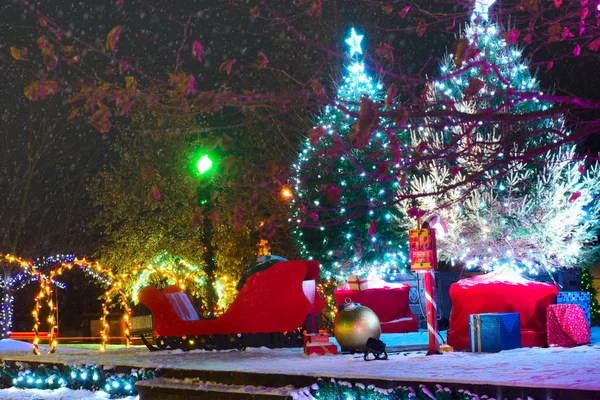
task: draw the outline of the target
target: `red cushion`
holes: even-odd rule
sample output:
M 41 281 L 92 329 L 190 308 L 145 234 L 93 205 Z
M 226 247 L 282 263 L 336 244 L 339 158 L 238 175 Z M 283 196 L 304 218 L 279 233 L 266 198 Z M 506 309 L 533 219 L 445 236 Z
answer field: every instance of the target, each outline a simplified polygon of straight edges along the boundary
M 527 280 L 521 277 L 493 272 L 488 274 L 462 280 L 451 285 L 449 293 L 452 303 L 452 310 L 450 318 L 450 328 L 447 335 L 448 343 L 457 350 L 468 350 L 468 316 L 472 314 L 488 313 L 519 312 L 520 316 L 523 347 L 545 345 L 546 319 L 546 307 L 555 301 L 558 291 L 555 285 Z
M 353 301 L 371 309 L 376 313 L 382 325 L 382 332 L 387 333 L 413 332 L 418 330 L 418 322 L 412 313 L 409 306 L 409 296 L 410 286 L 402 284 L 391 284 L 377 288 L 362 290 L 351 290 L 347 283 L 335 289 L 334 294 L 335 299 L 338 304 L 344 304 L 347 298 Z

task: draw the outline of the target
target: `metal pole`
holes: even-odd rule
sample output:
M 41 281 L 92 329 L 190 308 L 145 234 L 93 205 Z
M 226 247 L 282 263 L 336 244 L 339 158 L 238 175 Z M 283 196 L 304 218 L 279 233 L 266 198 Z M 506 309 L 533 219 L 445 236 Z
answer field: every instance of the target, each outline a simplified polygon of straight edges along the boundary
M 214 248 L 212 244 L 213 234 L 213 223 L 210 216 L 212 209 L 208 203 L 203 210 L 203 227 L 204 261 L 206 265 L 207 283 L 209 285 L 213 285 L 216 271 Z M 209 286 L 207 292 L 207 304 L 209 316 L 213 319 L 217 303 L 214 287 Z
M 427 355 L 440 354 L 438 336 L 437 310 L 436 297 L 436 292 L 434 270 L 424 271 L 424 280 L 426 303 L 427 322 L 429 345 Z

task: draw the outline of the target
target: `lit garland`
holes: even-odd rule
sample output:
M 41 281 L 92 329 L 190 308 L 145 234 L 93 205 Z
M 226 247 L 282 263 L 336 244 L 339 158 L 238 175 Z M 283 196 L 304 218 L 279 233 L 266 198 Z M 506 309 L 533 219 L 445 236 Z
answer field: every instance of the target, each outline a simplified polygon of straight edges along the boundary
M 332 328 L 331 321 L 332 323 L 337 314 L 337 309 L 335 299 L 333 295 L 334 290 L 337 286 L 337 282 L 334 280 L 327 280 L 317 283 L 316 287 L 318 292 L 324 300 L 325 306 L 322 315 L 324 315 L 329 325 L 328 328 Z
M 593 285 L 593 277 L 589 269 L 586 268 L 581 270 L 580 277 L 580 281 L 581 291 L 590 293 L 590 316 L 591 321 L 597 321 L 599 317 L 599 308 L 597 296 L 598 292 L 597 288 Z
M 118 296 L 120 305 L 124 310 L 123 320 L 125 327 L 126 347 L 130 346 L 130 326 L 131 310 L 129 303 L 137 300 L 137 294 L 141 288 L 148 285 L 151 278 L 155 275 L 167 280 L 167 284 L 178 285 L 183 290 L 190 289 L 197 295 L 206 282 L 203 270 L 180 257 L 174 257 L 165 252 L 154 259 L 152 264 L 134 267 L 130 273 L 115 275 L 111 268 L 105 267 L 98 262 L 61 255 L 43 259 L 44 263 L 65 261 L 57 268 L 50 271 L 47 276 L 34 269 L 31 263 L 12 256 L 6 256 L 7 261 L 17 263 L 35 273 L 40 285 L 40 289 L 34 300 L 35 304 L 32 313 L 34 320 L 34 354 L 39 354 L 39 329 L 41 324 L 39 320 L 44 300 L 49 311 L 47 319 L 49 326 L 49 353 L 55 353 L 58 344 L 55 337 L 57 326 L 56 313 L 57 307 L 52 299 L 53 287 L 61 284 L 54 279 L 76 266 L 105 286 L 109 286 L 103 297 L 101 323 L 101 343 L 100 350 L 105 350 L 109 337 L 108 333 L 109 327 L 107 319 L 110 308 L 114 305 L 113 297 Z M 220 295 L 219 301 L 222 311 L 235 295 L 235 283 L 225 275 L 215 283 Z M 132 288 L 129 295 L 127 288 Z
M 596 200 L 600 191 L 600 167 L 597 163 L 587 167 L 583 161 L 577 161 L 574 146 L 564 146 L 527 162 L 503 161 L 558 140 L 557 132 L 564 132 L 564 117 L 538 119 L 530 122 L 497 124 L 480 121 L 469 125 L 459 121 L 429 120 L 411 132 L 412 147 L 427 142 L 428 148 L 423 152 L 433 159 L 422 163 L 419 173 L 411 177 L 409 186 L 400 190 L 401 195 L 444 192 L 440 195 L 418 199 L 418 208 L 428 212 L 437 212 L 448 225 L 448 234 L 438 236 L 439 259 L 464 264 L 467 269 L 498 270 L 535 275 L 542 271 L 553 272 L 556 268 L 569 267 L 594 262 L 599 248 L 594 244 L 600 221 L 600 203 Z M 473 22 L 466 26 L 463 39 L 473 48 L 473 62 L 485 65 L 470 68 L 466 60 L 458 67 L 455 55 L 450 54 L 441 65 L 441 77 L 427 88 L 427 100 L 432 110 L 452 107 L 461 112 L 472 114 L 484 112 L 491 114 L 499 110 L 517 115 L 547 110 L 553 104 L 535 98 L 523 98 L 530 93 L 540 93 L 539 82 L 531 75 L 519 49 L 507 43 L 497 25 L 488 21 L 487 11 L 494 0 L 479 0 L 475 5 Z M 470 175 L 480 173 L 486 163 L 497 163 L 498 167 L 482 174 L 479 187 L 469 193 L 462 188 L 446 189 L 467 182 Z M 405 213 L 416 204 L 412 201 L 403 201 L 399 208 Z M 405 221 L 401 221 L 401 226 L 409 228 Z
M 118 372 L 112 369 L 99 366 L 60 366 L 48 367 L 43 364 L 35 368 L 29 368 L 25 363 L 12 363 L 3 362 L 0 366 L 0 387 L 5 388 L 13 387 L 27 389 L 53 390 L 61 388 L 67 388 L 75 390 L 104 391 L 112 398 L 118 398 L 136 395 L 135 383 L 140 380 L 154 379 L 155 375 L 153 370 L 133 369 L 128 373 Z
M 196 265 L 188 262 L 180 256 L 176 257 L 169 255 L 166 251 L 156 257 L 150 264 L 143 266 L 139 265 L 134 268 L 131 273 L 132 276 L 137 276 L 133 282 L 132 291 L 132 297 L 133 301 L 137 302 L 138 294 L 141 288 L 149 285 L 151 277 L 156 274 L 167 280 L 168 284 L 180 286 L 182 290 L 190 289 L 193 295 L 199 294 L 201 289 L 206 283 L 206 274 L 204 270 Z
M 346 381 L 338 381 L 333 378 L 327 381 L 321 380 L 317 383 L 311 386 L 297 391 L 305 397 L 311 396 L 310 398 L 317 400 L 341 399 L 348 400 L 358 399 L 365 400 L 414 400 L 418 399 L 439 400 L 477 400 L 485 398 L 466 390 L 460 389 L 454 392 L 449 388 L 436 384 L 434 390 L 430 390 L 427 385 L 421 384 L 415 389 L 409 386 L 402 386 L 392 389 L 387 389 L 379 388 L 373 385 L 365 385 L 361 383 L 354 383 Z
M 47 321 L 49 325 L 49 336 L 50 354 L 55 353 L 57 345 L 55 337 L 57 325 L 56 314 L 57 308 L 52 299 L 53 290 L 51 285 L 56 284 L 55 277 L 62 275 L 64 271 L 70 271 L 75 265 L 85 270 L 93 271 L 95 275 L 101 275 L 105 278 L 100 282 L 113 282 L 115 277 L 111 269 L 104 267 L 99 262 L 92 262 L 85 259 L 73 259 L 69 262 L 62 262 L 58 268 L 51 270 L 47 276 L 42 276 L 39 280 L 40 286 L 40 290 L 35 298 L 35 307 L 32 313 L 34 320 L 34 325 L 33 327 L 35 336 L 33 344 L 34 346 L 34 354 L 39 354 L 39 333 L 40 323 L 39 319 L 41 311 L 43 299 L 47 299 L 46 304 L 49 310 Z
M 214 284 L 218 297 L 217 305 L 217 309 L 215 313 L 215 317 L 221 315 L 234 300 L 238 292 L 236 288 L 238 283 L 232 278 L 227 275 L 223 275 L 215 280 Z
M 406 241 L 406 232 L 398 228 L 394 220 L 402 217 L 392 205 L 399 185 L 397 178 L 401 173 L 404 164 L 393 153 L 380 150 L 407 142 L 385 128 L 389 121 L 378 117 L 376 131 L 369 135 L 367 144 L 356 146 L 357 119 L 353 116 L 359 112 L 359 103 L 378 102 L 383 98 L 383 86 L 375 81 L 366 73 L 364 63 L 357 57 L 363 53 L 360 44 L 362 37 L 352 29 L 351 37 L 346 41 L 350 46 L 350 56 L 356 58 L 348 68 L 349 74 L 339 88 L 334 106 L 326 106 L 323 112 L 293 167 L 294 172 L 293 187 L 296 197 L 291 201 L 292 217 L 288 220 L 293 226 L 293 234 L 297 241 L 302 258 L 320 260 L 324 278 L 344 281 L 348 273 L 384 274 L 404 269 L 408 260 L 402 246 Z
M 101 334 L 101 338 L 102 340 L 100 350 L 105 352 L 106 348 L 106 345 L 109 339 L 108 333 L 109 327 L 107 320 L 113 297 L 118 294 L 120 298 L 120 304 L 125 311 L 123 316 L 123 320 L 125 327 L 126 348 L 130 348 L 130 327 L 131 309 L 129 306 L 130 297 L 124 292 L 122 287 L 127 275 L 123 275 L 120 280 L 114 283 L 109 290 L 105 292 L 104 301 L 102 304 L 102 316 L 100 322 L 102 327 Z
M 6 279 L 0 278 L 1 287 L 4 291 L 0 313 L 0 338 L 7 337 L 10 335 L 12 325 L 14 296 L 11 294 L 23 287 L 30 282 L 30 278 L 34 278 L 39 277 L 40 273 L 35 267 L 32 262 L 24 260 L 22 258 L 7 254 L 0 254 L 0 263 L 15 264 L 24 271 L 13 277 Z

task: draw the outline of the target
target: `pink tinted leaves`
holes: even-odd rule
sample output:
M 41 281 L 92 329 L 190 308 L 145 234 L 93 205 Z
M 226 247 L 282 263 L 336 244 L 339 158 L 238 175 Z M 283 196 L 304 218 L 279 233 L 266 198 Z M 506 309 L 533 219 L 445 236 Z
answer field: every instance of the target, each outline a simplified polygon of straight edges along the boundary
M 504 35 L 504 38 L 508 44 L 516 44 L 518 39 L 520 35 L 520 32 L 514 28 L 512 29 Z
M 407 6 L 405 7 L 397 13 L 403 20 L 407 15 L 411 8 L 411 6 Z
M 425 18 L 416 18 L 417 25 L 416 30 L 415 30 L 419 38 L 423 37 L 426 31 L 427 27 Z
M 231 72 L 233 66 L 237 61 L 234 59 L 229 59 L 231 60 L 226 60 L 221 63 L 218 70 L 220 72 L 226 72 L 228 76 L 229 74 L 230 76 Z
M 587 47 L 588 49 L 593 51 L 597 51 L 600 46 L 600 38 L 598 38 L 589 43 Z
M 88 122 L 91 125 L 98 131 L 101 133 L 106 133 L 111 129 L 112 125 L 110 121 L 111 112 L 109 108 L 102 103 L 99 103 L 97 110 L 93 113 Z
M 327 133 L 324 127 L 320 125 L 312 129 L 309 134 L 309 139 L 311 146 L 315 146 L 320 142 L 321 138 L 322 137 L 326 135 Z
M 350 138 L 354 145 L 359 149 L 363 149 L 368 143 L 371 137 L 371 133 L 378 123 L 379 115 L 378 105 L 369 98 L 365 96 L 363 96 L 360 101 L 360 106 L 359 117 L 352 129 L 352 133 Z
M 394 101 L 398 94 L 398 91 L 396 86 L 392 84 L 387 88 L 386 93 L 385 103 L 386 107 L 390 107 L 393 105 Z
M 465 94 L 472 96 L 478 94 L 485 84 L 486 83 L 482 80 L 477 78 L 473 78 L 469 80 L 469 82 L 468 86 L 465 91 Z
M 117 50 L 117 44 L 120 36 L 121 30 L 121 25 L 117 25 L 111 29 L 106 38 L 105 46 L 107 50 L 114 52 L 118 51 Z
M 382 42 L 380 46 L 376 50 L 377 55 L 381 58 L 387 60 L 393 65 L 394 63 L 394 48 L 388 44 Z
M 192 57 L 199 62 L 203 61 L 202 60 L 202 56 L 204 52 L 204 49 L 201 43 L 196 40 L 195 39 L 192 45 Z
M 325 94 L 325 89 L 323 85 L 318 81 L 316 80 L 312 80 L 310 84 L 312 90 L 315 96 L 319 97 L 319 98 L 324 96 Z
M 152 167 L 150 165 L 146 165 L 142 170 L 141 175 L 142 175 L 142 179 L 144 182 L 148 182 L 152 180 L 156 177 L 156 174 Z
M 160 201 L 162 198 L 161 192 L 160 192 L 159 188 L 155 185 L 154 185 L 148 194 L 148 201 L 152 203 L 155 202 Z
M 331 204 L 338 205 L 340 204 L 340 190 L 337 186 L 330 184 L 325 184 L 327 185 L 323 185 L 323 187 L 327 199 Z
M 10 48 L 10 52 L 12 56 L 15 60 L 26 60 L 26 56 L 28 52 L 27 48 L 20 49 L 12 46 Z
M 268 65 L 269 61 L 267 57 L 264 52 L 260 51 L 258 53 L 257 60 L 255 64 L 256 68 L 260 70 L 266 68 Z
M 370 224 L 368 229 L 368 233 L 369 235 L 373 235 L 376 233 L 378 224 L 374 219 L 371 219 Z
M 575 192 L 573 193 L 572 193 L 568 201 L 570 203 L 574 202 L 576 200 L 580 197 L 581 197 L 581 192 Z
M 36 81 L 35 81 L 26 86 L 24 90 L 24 94 L 28 99 L 33 101 L 42 100 L 46 98 L 50 95 L 58 93 L 59 89 L 58 82 L 53 80 L 49 80 L 43 77 Z

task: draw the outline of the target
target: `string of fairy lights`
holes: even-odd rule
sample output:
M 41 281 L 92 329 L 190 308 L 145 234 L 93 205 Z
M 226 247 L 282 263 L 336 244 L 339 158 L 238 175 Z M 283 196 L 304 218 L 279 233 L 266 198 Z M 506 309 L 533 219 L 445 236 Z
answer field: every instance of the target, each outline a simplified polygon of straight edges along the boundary
M 290 201 L 292 213 L 289 221 L 303 259 L 316 259 L 321 262 L 323 275 L 327 279 L 343 281 L 347 274 L 378 274 L 386 272 L 398 272 L 404 269 L 408 261 L 399 230 L 396 218 L 402 218 L 392 205 L 392 200 L 399 185 L 398 179 L 403 169 L 404 161 L 396 158 L 393 153 L 380 151 L 396 143 L 397 136 L 403 134 L 384 130 L 390 122 L 384 118 L 379 118 L 380 131 L 375 132 L 361 148 L 343 152 L 341 156 L 330 154 L 333 150 L 345 146 L 351 147 L 353 137 L 361 102 L 369 99 L 379 103 L 384 97 L 383 85 L 367 74 L 362 58 L 361 42 L 364 35 L 358 35 L 353 27 L 350 37 L 346 41 L 350 48 L 349 55 L 354 61 L 346 68 L 349 72 L 338 90 L 334 106 L 325 106 L 314 130 L 319 137 L 306 139 L 304 148 L 293 165 L 294 175 L 292 182 L 296 197 Z M 326 225 L 328 220 L 344 221 L 340 224 Z M 385 170 L 377 170 L 380 165 L 390 166 Z
M 529 275 L 551 274 L 560 268 L 585 265 L 594 259 L 596 231 L 599 224 L 600 203 L 596 201 L 600 191 L 600 166 L 596 163 L 587 163 L 578 159 L 574 146 L 563 146 L 527 162 L 518 162 L 518 157 L 533 148 L 558 141 L 557 131 L 566 135 L 564 115 L 505 125 L 480 121 L 472 126 L 434 119 L 427 120 L 427 127 L 420 126 L 411 132 L 412 145 L 427 141 L 429 155 L 449 149 L 449 143 L 457 143 L 449 150 L 453 155 L 432 160 L 404 192 L 418 193 L 445 192 L 441 195 L 419 199 L 419 209 L 434 210 L 447 222 L 448 232 L 438 237 L 438 257 L 452 264 L 459 263 L 469 270 L 496 271 Z M 428 86 L 426 101 L 432 109 L 453 107 L 462 112 L 473 114 L 500 110 L 516 115 L 548 110 L 552 103 L 537 97 L 543 95 L 539 83 L 531 72 L 518 47 L 508 43 L 502 29 L 488 19 L 488 10 L 495 0 L 478 0 L 475 5 L 472 22 L 466 25 L 460 40 L 465 40 L 476 50 L 472 60 L 457 63 L 457 55 L 449 54 L 441 63 L 439 77 Z M 444 191 L 444 187 L 458 186 L 468 176 L 476 174 L 481 163 L 486 161 L 500 162 L 500 167 L 486 172 L 485 181 L 479 188 L 465 194 L 460 187 Z M 407 200 L 399 207 L 404 210 L 415 205 Z M 502 143 L 513 138 L 513 147 L 507 149 Z M 473 90 L 474 82 L 479 84 L 475 94 Z M 444 202 L 453 206 L 440 207 Z
M 153 282 L 160 281 L 166 285 L 178 285 L 181 289 L 190 291 L 192 295 L 201 295 L 206 283 L 206 277 L 202 268 L 186 261 L 183 257 L 175 257 L 165 252 L 160 254 L 148 264 L 135 266 L 127 273 L 115 274 L 110 267 L 105 267 L 101 263 L 68 255 L 58 255 L 37 259 L 33 262 L 11 255 L 0 255 L 0 262 L 12 264 L 24 270 L 11 279 L 10 285 L 29 283 L 36 280 L 39 284 L 39 289 L 34 299 L 34 309 L 32 310 L 34 339 L 34 354 L 40 354 L 40 334 L 43 324 L 40 319 L 43 313 L 47 314 L 44 322 L 48 329 L 47 339 L 49 344 L 48 354 L 55 353 L 58 345 L 57 334 L 58 330 L 57 305 L 54 299 L 54 291 L 56 287 L 67 288 L 59 281 L 61 276 L 76 267 L 106 288 L 102 297 L 101 328 L 100 336 L 101 340 L 100 350 L 105 350 L 110 339 L 108 317 L 111 309 L 118 305 L 124 311 L 122 319 L 124 327 L 125 345 L 129 348 L 130 322 L 132 313 L 130 304 L 137 301 L 137 295 L 140 289 Z M 235 296 L 235 285 L 230 277 L 223 276 L 214 283 L 219 295 L 219 306 L 223 311 Z M 9 335 L 12 324 L 12 307 L 14 296 L 4 295 L 0 324 Z M 44 266 L 58 264 L 58 266 L 44 273 L 38 270 L 38 266 Z

